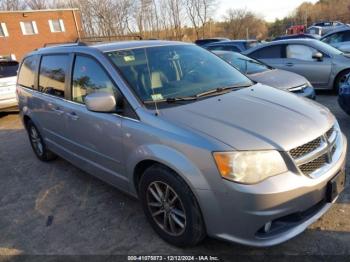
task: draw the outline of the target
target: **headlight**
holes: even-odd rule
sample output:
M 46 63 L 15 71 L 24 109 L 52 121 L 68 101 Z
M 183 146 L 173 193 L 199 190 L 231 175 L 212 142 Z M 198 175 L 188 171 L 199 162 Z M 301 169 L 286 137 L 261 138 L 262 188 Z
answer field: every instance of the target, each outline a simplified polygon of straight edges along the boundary
M 247 151 L 225 152 L 214 152 L 213 155 L 218 168 L 219 172 L 223 178 L 236 182 L 246 184 L 253 184 L 258 183 L 264 180 L 269 177 L 277 175 L 285 172 L 288 170 L 286 165 L 281 155 L 278 151 L 272 150 L 268 150 L 266 151 Z
M 309 87 L 313 87 L 311 83 L 308 81 L 307 80 L 306 85 Z

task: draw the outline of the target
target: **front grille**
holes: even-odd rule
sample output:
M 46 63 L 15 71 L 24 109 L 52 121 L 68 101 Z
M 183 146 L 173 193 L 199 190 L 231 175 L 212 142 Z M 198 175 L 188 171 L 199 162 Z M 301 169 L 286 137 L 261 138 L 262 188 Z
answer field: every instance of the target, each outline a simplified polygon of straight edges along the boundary
M 325 154 L 312 161 L 307 163 L 300 166 L 299 167 L 302 172 L 306 175 L 310 175 L 310 174 L 324 166 L 327 162 L 327 155 Z
M 329 139 L 333 133 L 334 131 L 334 127 L 330 128 L 326 133 L 326 137 Z
M 321 139 L 320 137 L 315 139 L 314 140 L 303 145 L 298 147 L 291 150 L 290 151 L 291 156 L 294 158 L 298 158 L 312 152 L 313 151 L 318 148 L 321 144 Z
M 333 156 L 336 151 L 336 147 L 335 143 L 332 147 L 328 147 L 328 151 L 322 155 L 306 163 L 300 163 L 302 158 L 304 156 L 308 155 L 308 154 L 312 156 L 312 153 L 315 152 L 315 158 L 316 156 L 316 152 L 321 152 L 318 150 L 321 146 L 324 147 L 325 143 L 329 144 L 333 142 L 329 140 L 335 131 L 334 125 L 323 135 L 303 145 L 297 147 L 289 151 L 289 152 L 293 159 L 299 161 L 299 168 L 302 173 L 306 175 L 310 175 L 327 164 L 327 163 L 332 160 L 328 158 Z

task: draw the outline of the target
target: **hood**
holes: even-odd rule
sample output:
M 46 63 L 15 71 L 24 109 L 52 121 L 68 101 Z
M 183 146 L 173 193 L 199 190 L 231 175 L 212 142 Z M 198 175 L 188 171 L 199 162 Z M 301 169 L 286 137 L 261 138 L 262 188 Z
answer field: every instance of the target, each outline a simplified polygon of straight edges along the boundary
M 226 144 L 237 150 L 253 150 L 276 149 L 282 151 L 287 151 L 310 141 L 316 138 L 327 131 L 334 124 L 335 118 L 327 108 L 317 103 L 305 98 L 301 98 L 293 94 L 260 84 L 254 86 L 231 92 L 224 95 L 209 98 L 183 105 L 160 110 L 160 117 L 168 121 L 191 129 L 198 133 L 205 134 Z
M 263 72 L 249 75 L 249 78 L 255 81 L 256 82 L 260 83 L 280 89 L 285 90 L 296 87 L 304 85 L 308 82 L 306 78 L 302 76 L 295 73 L 290 72 L 283 70 L 276 69 L 274 70 L 270 70 Z

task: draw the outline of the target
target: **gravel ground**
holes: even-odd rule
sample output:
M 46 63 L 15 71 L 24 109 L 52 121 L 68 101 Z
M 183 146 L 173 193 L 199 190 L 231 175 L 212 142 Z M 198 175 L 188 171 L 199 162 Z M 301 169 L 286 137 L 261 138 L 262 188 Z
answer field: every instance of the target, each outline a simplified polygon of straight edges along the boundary
M 37 160 L 31 149 L 25 132 L 17 114 L 0 115 L 0 255 L 25 254 L 78 255 L 103 255 L 134 254 L 149 255 L 153 254 L 172 255 L 212 255 L 228 259 L 237 255 L 261 257 L 287 255 L 350 255 L 350 186 L 328 213 L 301 235 L 283 244 L 268 248 L 253 248 L 207 238 L 202 244 L 193 248 L 181 249 L 171 246 L 160 239 L 147 223 L 138 201 L 120 192 L 112 187 L 89 175 L 61 159 L 46 164 Z M 317 97 L 319 102 L 329 107 L 338 119 L 344 133 L 350 139 L 350 118 L 338 106 L 336 97 L 328 94 L 322 94 Z M 348 156 L 347 171 L 350 166 L 350 160 Z

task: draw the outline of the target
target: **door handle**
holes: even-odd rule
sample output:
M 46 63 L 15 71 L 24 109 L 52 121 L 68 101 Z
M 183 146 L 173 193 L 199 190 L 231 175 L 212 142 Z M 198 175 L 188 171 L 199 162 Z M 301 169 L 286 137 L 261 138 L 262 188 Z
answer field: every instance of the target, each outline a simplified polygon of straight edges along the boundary
M 50 110 L 58 114 L 59 115 L 65 114 L 64 113 L 64 111 L 59 108 L 60 107 L 54 106 L 54 105 L 50 103 L 48 106 L 49 106 Z
M 64 113 L 64 111 L 63 111 L 58 108 L 52 108 L 51 110 L 58 114 L 59 115 L 65 114 Z
M 71 113 L 66 113 L 66 114 L 70 119 L 74 120 L 78 120 L 79 118 L 79 116 L 74 112 L 69 112 Z
M 286 66 L 292 67 L 293 65 L 294 67 L 294 63 L 289 62 L 285 64 L 287 65 Z

